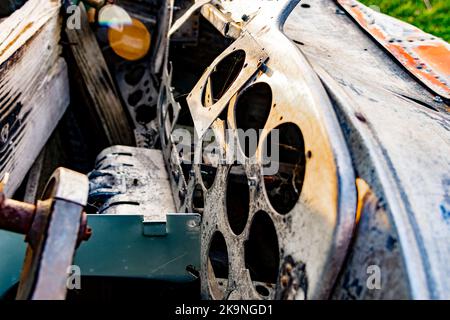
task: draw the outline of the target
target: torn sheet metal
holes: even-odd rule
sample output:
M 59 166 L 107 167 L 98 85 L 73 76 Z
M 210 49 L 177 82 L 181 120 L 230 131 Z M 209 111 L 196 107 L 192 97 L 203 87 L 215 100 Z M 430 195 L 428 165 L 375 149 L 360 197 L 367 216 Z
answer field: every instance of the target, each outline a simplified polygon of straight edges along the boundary
M 338 2 L 358 23 L 361 27 L 369 33 L 379 43 L 386 49 L 410 72 L 416 77 L 426 86 L 437 94 L 447 99 L 450 99 L 450 45 L 446 42 L 411 25 L 376 11 L 363 5 L 359 2 L 354 0 L 338 0 Z

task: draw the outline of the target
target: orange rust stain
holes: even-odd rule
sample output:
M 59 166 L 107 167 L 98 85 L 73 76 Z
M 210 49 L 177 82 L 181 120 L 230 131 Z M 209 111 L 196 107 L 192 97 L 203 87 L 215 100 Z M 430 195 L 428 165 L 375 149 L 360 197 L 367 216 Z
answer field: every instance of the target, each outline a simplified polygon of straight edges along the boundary
M 418 63 L 412 56 L 401 47 L 397 45 L 393 44 L 391 45 L 385 45 L 389 52 L 390 52 L 406 66 L 406 67 L 411 68 L 416 68 L 416 67 Z
M 23 29 L 1 52 L 0 50 L 0 56 L 4 54 L 20 37 L 22 35 L 29 29 L 33 26 L 33 25 L 32 21 L 31 23 L 28 23 Z
M 356 21 L 365 30 L 378 42 L 384 47 L 409 71 L 428 87 L 436 92 L 449 98 L 450 96 L 450 86 L 443 83 L 442 80 L 448 78 L 450 74 L 450 51 L 446 43 L 441 40 L 431 40 L 421 45 L 409 44 L 408 47 L 412 53 L 407 51 L 403 46 L 395 43 L 391 44 L 388 40 L 389 35 L 378 24 L 370 24 L 360 6 L 363 6 L 357 1 L 337 0 L 342 6 Z M 414 40 L 423 35 L 427 35 L 418 28 L 413 37 L 410 36 L 402 40 Z
M 437 71 L 441 73 L 446 76 L 450 76 L 450 52 L 448 48 L 443 45 L 423 45 L 412 48 L 420 57 L 420 58 L 428 63 Z
M 367 27 L 367 22 L 365 18 L 363 13 L 356 7 L 349 10 L 353 11 L 354 17 L 358 22 L 359 24 L 365 28 Z
M 363 179 L 358 177 L 355 182 L 357 191 L 357 195 L 358 199 L 356 211 L 356 224 L 358 224 L 360 220 L 365 203 L 368 195 L 372 192 L 370 187 L 367 182 Z
M 382 31 L 378 28 L 370 28 L 370 32 L 376 39 L 377 37 L 380 42 L 386 40 L 386 37 Z
M 388 45 L 386 46 L 389 51 L 412 73 L 416 76 L 424 81 L 431 83 L 432 85 L 440 88 L 447 92 L 447 94 L 450 94 L 450 88 L 437 79 L 436 79 L 434 75 L 430 73 L 425 70 L 428 64 L 431 64 L 430 60 L 422 59 L 416 61 L 406 50 L 399 46 L 394 44 L 395 45 Z M 419 63 L 422 63 L 423 66 L 421 70 L 417 68 Z M 433 70 L 437 72 L 439 70 Z

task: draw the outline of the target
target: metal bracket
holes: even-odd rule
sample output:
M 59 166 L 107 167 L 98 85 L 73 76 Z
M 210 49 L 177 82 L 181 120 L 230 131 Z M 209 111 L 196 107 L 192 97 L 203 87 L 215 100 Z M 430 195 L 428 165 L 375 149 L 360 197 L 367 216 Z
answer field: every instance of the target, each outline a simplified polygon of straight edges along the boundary
M 264 48 L 261 47 L 251 35 L 247 33 L 243 33 L 243 35 L 239 38 L 228 48 L 220 55 L 219 55 L 207 69 L 189 95 L 187 99 L 198 136 L 202 137 L 206 131 L 227 105 L 232 97 L 233 97 L 269 58 Z M 236 79 L 224 95 L 215 103 L 209 107 L 205 107 L 202 102 L 203 89 L 205 88 L 209 77 L 218 64 L 226 57 L 237 50 L 244 50 L 246 55 L 244 67 Z
M 89 215 L 89 224 L 95 231 L 89 242 L 84 243 L 77 251 L 74 263 L 79 266 L 84 276 L 105 276 L 143 278 L 170 281 L 184 282 L 193 281 L 196 277 L 187 269 L 199 270 L 200 262 L 200 214 L 182 214 L 172 213 L 167 215 L 167 223 L 164 228 L 164 236 L 154 236 L 162 225 L 158 225 L 154 230 L 152 224 L 146 223 L 142 215 Z

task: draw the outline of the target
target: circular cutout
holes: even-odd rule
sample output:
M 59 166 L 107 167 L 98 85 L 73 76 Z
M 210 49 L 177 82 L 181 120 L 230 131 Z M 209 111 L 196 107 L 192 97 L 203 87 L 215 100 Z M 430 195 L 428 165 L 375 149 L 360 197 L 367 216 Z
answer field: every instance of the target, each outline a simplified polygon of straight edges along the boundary
M 249 237 L 245 244 L 245 263 L 246 267 L 249 271 L 251 279 L 255 283 L 255 288 L 262 283 L 266 283 L 275 284 L 277 281 L 280 261 L 278 240 L 274 224 L 268 214 L 264 211 L 260 211 L 255 214 L 250 230 Z
M 209 129 L 205 135 L 202 141 L 202 162 L 200 165 L 200 170 L 202 178 L 203 183 L 206 189 L 210 189 L 214 182 L 216 176 L 219 163 L 220 154 L 219 150 L 220 147 L 217 141 L 213 129 Z
M 134 86 L 138 84 L 141 80 L 143 77 L 145 73 L 145 67 L 141 65 L 136 65 L 128 72 L 125 74 L 124 78 L 127 84 Z
M 211 73 L 203 89 L 202 100 L 204 106 L 209 107 L 218 101 L 228 90 L 237 78 L 244 66 L 246 54 L 244 50 L 237 50 L 227 56 L 219 62 Z
M 147 105 L 143 104 L 145 105 L 139 105 L 136 109 L 136 121 L 141 124 L 146 124 L 150 122 L 154 119 L 156 118 L 156 108 L 152 106 Z
M 203 214 L 204 210 L 204 194 L 201 185 L 197 184 L 195 187 L 193 192 L 192 209 L 194 213 Z
M 190 175 L 194 161 L 194 124 L 189 108 L 185 99 L 180 99 L 179 101 L 181 108 L 174 126 L 173 133 L 174 139 L 174 143 L 177 149 L 177 152 L 180 158 L 180 161 L 185 181 L 188 182 L 190 178 Z
M 249 186 L 244 166 L 232 166 L 229 172 L 227 179 L 226 202 L 226 207 L 229 224 L 233 232 L 237 235 L 241 234 L 245 228 L 249 217 L 250 195 Z
M 134 92 L 130 94 L 127 100 L 128 104 L 133 107 L 137 105 L 142 98 L 143 97 L 143 93 L 141 89 L 140 91 L 139 89 Z
M 247 157 L 251 157 L 255 154 L 259 141 L 260 132 L 264 127 L 270 114 L 272 103 L 272 91 L 270 86 L 266 83 L 255 83 L 239 95 L 235 108 L 235 116 L 236 126 L 238 130 L 238 139 L 242 150 Z
M 265 141 L 264 148 L 265 151 L 263 156 L 270 160 L 271 172 L 277 172 L 269 175 L 264 174 L 264 183 L 268 199 L 275 210 L 281 214 L 286 214 L 293 209 L 299 198 L 303 184 L 306 166 L 304 139 L 301 131 L 296 124 L 289 123 L 285 123 L 272 130 Z
M 270 292 L 268 288 L 267 288 L 263 285 L 258 284 L 258 285 L 255 286 L 256 291 L 262 296 L 267 297 L 269 296 Z
M 226 242 L 221 232 L 217 231 L 213 235 L 209 249 L 208 258 L 208 283 L 212 294 L 214 299 L 219 300 L 223 299 L 225 296 L 226 289 L 228 285 L 229 263 L 228 252 Z

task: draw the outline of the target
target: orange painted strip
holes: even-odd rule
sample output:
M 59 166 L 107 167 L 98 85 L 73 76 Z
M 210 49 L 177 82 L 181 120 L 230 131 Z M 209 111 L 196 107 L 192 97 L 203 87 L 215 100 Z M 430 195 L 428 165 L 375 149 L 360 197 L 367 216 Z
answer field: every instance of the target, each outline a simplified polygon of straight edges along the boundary
M 365 6 L 358 1 L 354 0 L 336 0 L 357 22 L 360 26 L 373 36 L 373 38 L 395 57 L 402 65 L 427 87 L 437 94 L 447 99 L 450 99 L 450 45 L 446 42 L 411 25 L 389 16 L 385 15 Z

